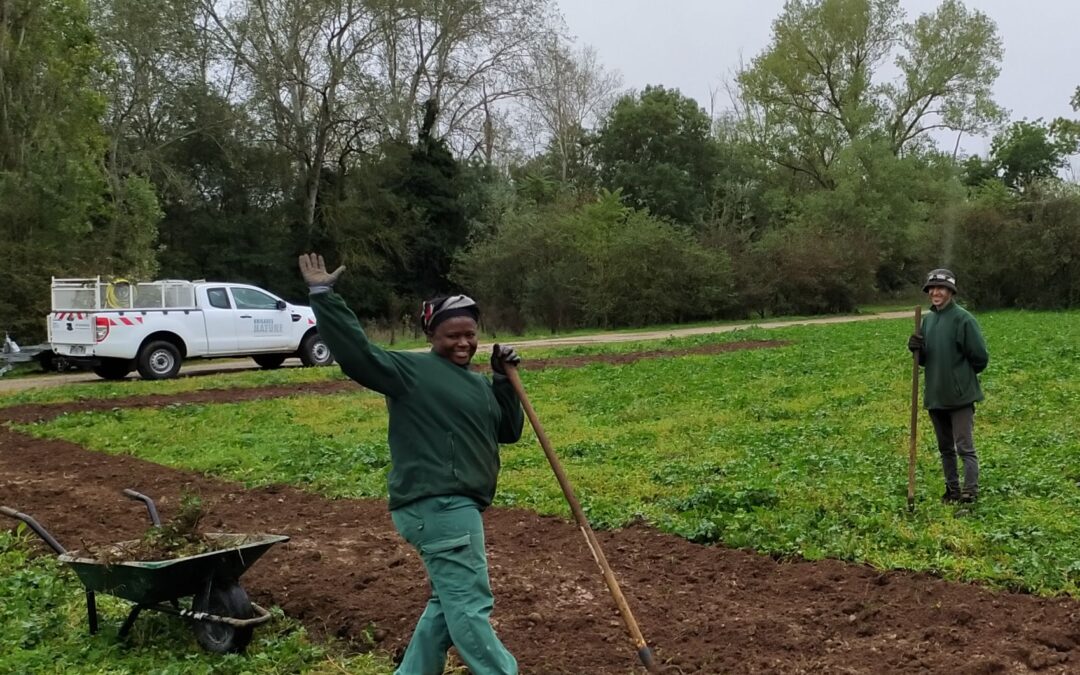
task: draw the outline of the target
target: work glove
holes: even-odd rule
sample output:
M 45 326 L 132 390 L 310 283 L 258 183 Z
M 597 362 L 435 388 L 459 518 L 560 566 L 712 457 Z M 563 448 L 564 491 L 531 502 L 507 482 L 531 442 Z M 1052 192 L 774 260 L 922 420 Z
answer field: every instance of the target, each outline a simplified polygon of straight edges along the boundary
M 925 342 L 924 337 L 920 334 L 916 333 L 911 335 L 908 341 L 908 349 L 913 352 L 919 351 L 923 351 L 925 347 Z
M 329 290 L 340 276 L 346 269 L 344 265 L 340 266 L 332 273 L 328 272 L 322 255 L 312 254 L 301 254 L 298 260 L 301 273 L 304 280 L 311 290 Z
M 521 358 L 517 353 L 512 346 L 503 346 L 496 344 L 492 348 L 491 362 L 491 367 L 494 372 L 502 375 L 506 375 L 504 364 L 509 364 L 516 367 L 520 364 Z

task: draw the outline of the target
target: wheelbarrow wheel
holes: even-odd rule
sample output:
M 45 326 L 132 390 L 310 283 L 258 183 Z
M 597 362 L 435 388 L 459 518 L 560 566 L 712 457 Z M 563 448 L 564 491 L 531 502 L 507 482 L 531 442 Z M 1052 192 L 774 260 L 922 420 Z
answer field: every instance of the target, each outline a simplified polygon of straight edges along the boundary
M 239 584 L 234 583 L 230 585 L 211 587 L 209 594 L 198 594 L 193 603 L 193 610 L 225 617 L 246 619 L 254 617 L 254 609 L 246 593 Z M 194 630 L 198 643 L 206 650 L 213 653 L 238 653 L 243 652 L 252 639 L 254 626 L 236 627 L 228 624 L 208 621 L 195 621 Z

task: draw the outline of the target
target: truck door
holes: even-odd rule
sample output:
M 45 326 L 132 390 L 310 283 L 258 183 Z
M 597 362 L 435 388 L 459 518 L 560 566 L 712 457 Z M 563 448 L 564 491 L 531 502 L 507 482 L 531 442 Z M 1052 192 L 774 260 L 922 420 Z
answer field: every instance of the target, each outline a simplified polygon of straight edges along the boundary
M 240 352 L 285 351 L 289 349 L 291 337 L 289 333 L 290 314 L 284 309 L 285 303 L 279 299 L 261 290 L 249 287 L 233 286 L 231 290 L 238 318 L 237 329 L 238 348 Z
M 237 333 L 239 320 L 238 314 L 234 309 L 226 287 L 206 287 L 207 302 L 204 309 L 208 354 L 233 354 L 237 352 Z

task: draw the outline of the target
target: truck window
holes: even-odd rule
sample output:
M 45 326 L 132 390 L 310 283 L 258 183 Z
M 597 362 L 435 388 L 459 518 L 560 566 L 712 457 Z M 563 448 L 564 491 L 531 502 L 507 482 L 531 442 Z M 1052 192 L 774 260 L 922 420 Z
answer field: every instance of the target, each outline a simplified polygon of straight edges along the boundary
M 211 288 L 207 290 L 209 302 L 212 307 L 224 309 L 230 309 L 230 303 L 227 292 L 225 288 Z
M 237 309 L 266 310 L 273 310 L 277 309 L 277 299 L 263 292 L 252 289 L 234 287 L 232 290 Z

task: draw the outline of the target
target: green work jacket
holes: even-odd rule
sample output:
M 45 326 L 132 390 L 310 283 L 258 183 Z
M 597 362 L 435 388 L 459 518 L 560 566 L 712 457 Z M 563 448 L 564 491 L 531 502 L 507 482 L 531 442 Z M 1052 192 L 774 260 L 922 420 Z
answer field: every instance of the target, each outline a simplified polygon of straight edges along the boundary
M 389 415 L 388 439 L 392 465 L 388 477 L 389 506 L 392 510 L 422 498 L 443 495 L 464 495 L 475 499 L 485 508 L 494 497 L 500 464 L 498 443 L 514 443 L 520 438 L 523 427 L 523 410 L 508 378 L 495 373 L 492 381 L 432 352 L 389 351 L 369 342 L 356 317 L 341 297 L 332 291 L 311 293 L 310 299 L 319 332 L 344 373 L 358 383 L 385 396 Z

